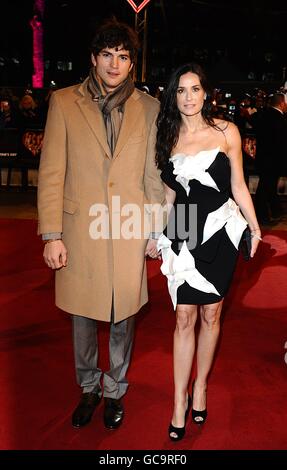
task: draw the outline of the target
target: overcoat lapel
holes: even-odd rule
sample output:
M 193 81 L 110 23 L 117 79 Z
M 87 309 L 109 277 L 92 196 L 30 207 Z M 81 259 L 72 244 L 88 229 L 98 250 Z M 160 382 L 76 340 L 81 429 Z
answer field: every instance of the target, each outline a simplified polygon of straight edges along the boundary
M 80 85 L 79 90 L 82 96 L 78 98 L 77 103 L 79 106 L 91 129 L 100 143 L 104 150 L 106 155 L 111 159 L 112 157 L 110 149 L 107 140 L 107 136 L 103 116 L 96 102 L 93 102 L 88 93 L 86 86 L 86 80 Z
M 130 135 L 134 130 L 137 123 L 137 117 L 140 113 L 140 107 L 139 94 L 136 89 L 127 101 L 126 100 L 124 111 L 123 119 L 120 130 L 114 153 L 113 158 L 114 160 L 118 156 L 120 152 L 126 143 Z

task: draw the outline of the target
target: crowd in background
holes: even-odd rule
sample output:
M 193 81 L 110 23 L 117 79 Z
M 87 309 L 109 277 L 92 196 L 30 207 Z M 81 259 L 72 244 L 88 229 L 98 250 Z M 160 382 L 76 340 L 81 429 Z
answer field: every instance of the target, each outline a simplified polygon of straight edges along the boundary
M 256 173 L 254 162 L 256 151 L 256 127 L 264 111 L 269 107 L 272 94 L 268 94 L 263 90 L 259 89 L 255 89 L 251 92 L 239 94 L 240 93 L 230 93 L 229 91 L 215 88 L 213 97 L 211 99 L 211 104 L 214 116 L 220 118 L 234 122 L 238 127 L 242 136 L 243 148 L 244 164 L 246 175 L 250 173 Z M 0 129 L 18 129 L 20 135 L 28 129 L 44 129 L 48 110 L 50 95 L 57 88 L 53 82 L 52 87 L 41 89 L 33 90 L 29 88 L 17 89 L 7 87 L 0 89 Z M 137 83 L 138 88 L 160 100 L 165 86 Z M 285 93 L 285 99 L 287 98 L 286 89 L 282 88 L 279 92 Z M 278 91 L 274 89 L 274 94 Z
M 7 128 L 31 129 L 40 128 L 44 128 L 48 109 L 49 99 L 54 88 L 34 90 L 29 88 L 25 89 L 16 89 L 5 87 L 0 90 L 0 129 Z M 243 92 L 241 96 L 219 89 L 215 89 L 212 104 L 214 116 L 232 121 L 238 126 L 242 135 L 247 134 L 252 134 L 252 131 L 256 125 L 256 121 L 260 116 L 264 109 L 268 107 L 272 94 L 267 94 L 264 90 L 256 89 L 248 93 Z M 137 84 L 140 89 L 144 92 L 150 94 L 160 100 L 165 86 L 156 86 L 144 84 Z M 282 93 L 287 92 L 283 88 Z M 274 89 L 274 93 L 278 91 Z
M 15 90 L 12 88 L 2 88 L 0 91 L 0 129 L 8 129 L 15 128 L 20 130 L 18 131 L 23 131 L 26 129 L 43 129 L 45 126 L 46 119 L 50 94 L 50 90 L 41 90 L 45 93 L 34 92 L 30 89 L 20 90 Z

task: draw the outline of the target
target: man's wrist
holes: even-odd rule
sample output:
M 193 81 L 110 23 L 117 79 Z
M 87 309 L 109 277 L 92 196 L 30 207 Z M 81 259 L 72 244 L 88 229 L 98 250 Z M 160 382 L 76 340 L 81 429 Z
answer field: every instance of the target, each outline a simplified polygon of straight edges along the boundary
M 47 239 L 43 240 L 43 243 L 46 244 L 61 240 L 63 239 L 60 238 L 57 238 L 53 239 Z
M 151 232 L 149 238 L 149 239 L 158 240 L 161 234 L 161 232 Z
M 50 240 L 61 240 L 62 238 L 62 233 L 60 232 L 52 232 L 48 233 L 44 233 L 42 234 L 42 238 L 43 242 Z

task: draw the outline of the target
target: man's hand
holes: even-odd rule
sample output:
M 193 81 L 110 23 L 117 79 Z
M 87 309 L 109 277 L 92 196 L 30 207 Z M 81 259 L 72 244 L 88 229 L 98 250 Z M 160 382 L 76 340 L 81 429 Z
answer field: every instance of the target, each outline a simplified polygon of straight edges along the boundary
M 65 246 L 62 240 L 55 240 L 45 244 L 43 255 L 46 265 L 52 269 L 59 269 L 66 266 L 67 264 L 67 251 Z
M 145 252 L 145 256 L 149 256 L 152 258 L 156 258 L 161 259 L 161 257 L 157 249 L 157 240 L 153 239 L 149 239 L 149 240 L 147 243 L 146 249 Z

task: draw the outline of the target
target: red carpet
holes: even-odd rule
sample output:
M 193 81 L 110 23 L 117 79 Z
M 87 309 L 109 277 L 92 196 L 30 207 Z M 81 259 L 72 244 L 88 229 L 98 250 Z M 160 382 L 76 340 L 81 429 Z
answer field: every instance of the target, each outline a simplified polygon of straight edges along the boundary
M 286 425 L 287 421 L 286 392 L 287 350 L 286 314 L 287 298 L 287 231 L 274 231 L 266 233 L 257 258 L 251 262 L 239 261 L 233 284 L 225 302 L 219 349 L 209 381 L 208 398 L 208 421 L 200 430 L 189 421 L 185 439 L 176 445 L 170 442 L 167 435 L 167 427 L 170 420 L 173 396 L 172 369 L 172 340 L 174 324 L 174 315 L 164 279 L 160 273 L 158 261 L 148 261 L 150 302 L 137 317 L 137 327 L 132 365 L 129 371 L 130 388 L 125 399 L 126 418 L 122 427 L 115 431 L 107 431 L 102 424 L 102 403 L 97 410 L 92 422 L 84 429 L 74 430 L 70 423 L 71 414 L 79 398 L 80 391 L 75 383 L 71 335 L 71 324 L 69 316 L 54 307 L 53 275 L 44 265 L 42 259 L 42 245 L 36 234 L 36 221 L 1 219 L 0 224 L 1 282 L 0 375 L 0 449 L 75 449 L 126 449 L 286 449 L 287 439 Z M 100 338 L 102 346 L 100 353 L 100 366 L 107 366 L 108 326 L 101 323 Z

